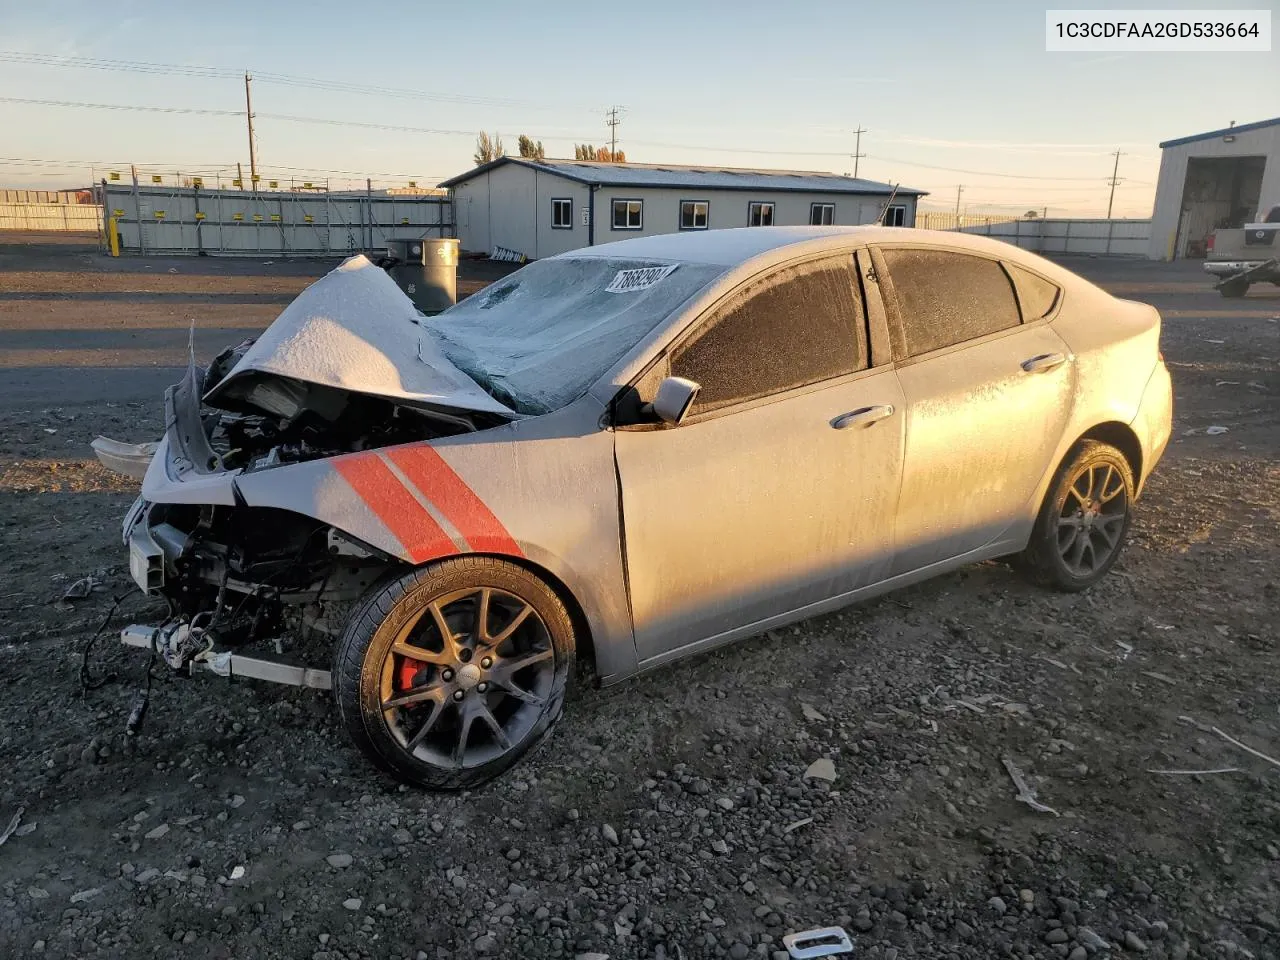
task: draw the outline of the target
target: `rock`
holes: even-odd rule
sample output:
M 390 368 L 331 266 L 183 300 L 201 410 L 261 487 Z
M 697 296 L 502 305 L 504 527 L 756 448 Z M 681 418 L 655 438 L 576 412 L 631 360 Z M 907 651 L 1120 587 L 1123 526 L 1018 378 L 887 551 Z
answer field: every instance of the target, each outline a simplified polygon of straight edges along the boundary
M 1087 960 L 1088 953 L 1085 947 L 1081 946 L 1076 946 L 1070 953 L 1067 960 Z
M 353 897 L 343 901 L 342 906 L 349 911 L 358 911 L 362 905 L 362 899 Z
M 519 859 L 521 855 L 521 851 L 514 847 L 506 851 L 505 855 L 507 860 L 513 862 Z
M 335 853 L 326 857 L 327 863 L 332 867 L 338 869 L 343 869 L 351 866 L 353 862 L 353 858 L 350 854 L 342 853 Z
M 246 802 L 246 798 L 242 795 L 237 795 L 232 796 L 228 801 L 228 805 L 233 809 L 237 809 L 240 807 Z
M 480 954 L 492 954 L 497 952 L 499 948 L 496 938 L 489 934 L 485 934 L 477 938 L 473 943 L 473 947 L 476 952 Z
M 33 900 L 40 900 L 47 899 L 49 895 L 46 889 L 32 886 L 27 891 L 29 897 Z
M 1091 951 L 1107 951 L 1111 949 L 1110 944 L 1104 939 L 1098 935 L 1088 927 L 1081 927 L 1077 929 L 1076 937 L 1077 941 Z
M 146 839 L 153 840 L 162 838 L 168 833 L 170 828 L 167 824 L 160 824 L 148 832 L 144 835 Z
M 750 955 L 750 948 L 745 944 L 740 942 L 736 942 L 729 948 L 728 956 L 733 960 L 747 960 Z
M 733 800 L 728 797 L 721 797 L 716 800 L 716 805 L 722 809 L 722 810 L 729 811 L 733 810 L 735 805 Z
M 851 925 L 860 932 L 867 932 L 871 930 L 874 925 L 871 917 L 866 914 L 859 914 L 852 919 Z
M 69 899 L 72 904 L 85 902 L 94 898 L 103 892 L 101 888 L 93 888 L 75 892 Z
M 836 771 L 832 760 L 825 758 L 820 758 L 809 765 L 803 775 L 804 779 L 819 779 L 831 782 L 836 781 Z
M 608 824 L 604 824 L 601 828 L 601 835 L 610 845 L 617 845 L 619 842 L 619 837 L 614 827 Z
M 1068 942 L 1070 938 L 1065 930 L 1061 928 L 1057 928 L 1049 931 L 1045 936 L 1045 941 L 1050 944 L 1059 944 Z
M 997 915 L 1003 916 L 1007 911 L 1007 906 L 1005 902 L 1001 897 L 996 896 L 989 899 L 987 903 Z
M 392 836 L 392 841 L 398 845 L 405 845 L 411 843 L 413 839 L 412 834 L 406 829 L 401 828 L 395 831 Z
M 140 885 L 145 885 L 160 875 L 160 871 L 155 868 L 148 868 L 138 873 L 134 878 L 135 882 Z
M 801 711 L 806 720 L 817 722 L 824 722 L 828 719 L 824 715 L 811 705 L 807 703 L 801 702 Z
M 1125 949 L 1135 952 L 1146 952 L 1149 946 L 1133 931 L 1126 931 L 1124 935 L 1123 942 Z

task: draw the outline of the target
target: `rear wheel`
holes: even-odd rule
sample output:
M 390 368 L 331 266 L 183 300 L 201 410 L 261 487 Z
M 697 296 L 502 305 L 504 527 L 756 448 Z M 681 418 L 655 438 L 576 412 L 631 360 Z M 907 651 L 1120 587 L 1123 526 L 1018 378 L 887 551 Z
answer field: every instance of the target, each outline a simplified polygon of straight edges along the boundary
M 1233 280 L 1225 283 L 1219 288 L 1220 295 L 1225 298 L 1240 298 L 1246 295 L 1250 286 L 1249 280 Z
M 561 715 L 574 657 L 574 628 L 562 601 L 544 582 L 518 565 L 488 557 L 459 557 L 409 573 L 376 589 L 349 623 L 337 651 L 333 684 L 340 714 L 349 734 L 370 759 L 403 781 L 431 789 L 450 790 L 473 788 L 505 772 L 546 738 Z
M 1104 576 L 1119 556 L 1128 533 L 1135 487 L 1132 469 L 1121 451 L 1100 441 L 1086 440 L 1077 445 L 1059 470 L 1040 510 L 1029 544 L 1018 559 L 1018 566 L 1036 583 L 1069 592 L 1087 589 Z

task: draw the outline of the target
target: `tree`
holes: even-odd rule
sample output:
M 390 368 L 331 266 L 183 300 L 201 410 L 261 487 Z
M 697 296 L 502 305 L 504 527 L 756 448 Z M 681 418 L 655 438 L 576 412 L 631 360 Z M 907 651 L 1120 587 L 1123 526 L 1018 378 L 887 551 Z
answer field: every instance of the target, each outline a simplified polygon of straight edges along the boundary
M 545 154 L 543 145 L 541 141 L 534 141 L 524 134 L 520 134 L 518 142 L 519 153 L 519 157 L 536 160 L 541 160 L 545 159 Z
M 590 144 L 575 145 L 575 159 L 607 163 L 620 163 L 625 162 L 625 155 L 624 151 L 611 152 L 609 148 L 605 146 L 596 147 Z
M 474 162 L 479 165 L 493 161 L 505 155 L 505 151 L 501 139 L 496 133 L 491 136 L 485 131 L 481 131 L 476 140 L 476 150 L 474 156 Z
M 1035 210 L 1028 210 L 1024 215 L 1024 219 L 1039 219 L 1039 212 Z

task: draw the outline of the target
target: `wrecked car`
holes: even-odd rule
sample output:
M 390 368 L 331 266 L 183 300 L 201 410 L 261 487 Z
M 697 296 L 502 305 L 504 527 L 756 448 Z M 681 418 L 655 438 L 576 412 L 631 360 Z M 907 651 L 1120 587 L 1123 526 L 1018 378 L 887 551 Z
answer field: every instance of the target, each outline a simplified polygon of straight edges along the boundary
M 121 638 L 178 668 L 332 689 L 344 728 L 369 759 L 404 781 L 432 789 L 470 788 L 502 773 L 547 737 L 558 720 L 577 657 L 601 685 L 978 561 L 1006 557 L 1041 585 L 1073 592 L 1097 583 L 1121 554 L 1135 503 L 1170 438 L 1171 394 L 1155 308 L 1117 299 L 1053 263 L 997 241 L 951 233 L 873 227 L 733 229 L 625 240 L 536 261 L 434 317 L 423 316 L 372 261 L 356 255 L 305 290 L 264 333 L 189 371 L 165 396 L 166 426 L 122 530 L 134 580 L 171 607 L 165 623 L 127 626 Z

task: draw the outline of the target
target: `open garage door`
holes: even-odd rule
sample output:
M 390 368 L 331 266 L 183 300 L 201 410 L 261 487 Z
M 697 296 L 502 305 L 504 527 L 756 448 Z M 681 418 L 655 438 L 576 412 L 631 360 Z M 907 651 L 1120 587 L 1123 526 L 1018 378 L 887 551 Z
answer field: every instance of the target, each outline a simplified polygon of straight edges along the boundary
M 1245 157 L 1189 158 L 1183 192 L 1174 258 L 1204 258 L 1207 238 L 1216 229 L 1239 228 L 1254 218 L 1258 208 L 1266 156 L 1246 156 Z

